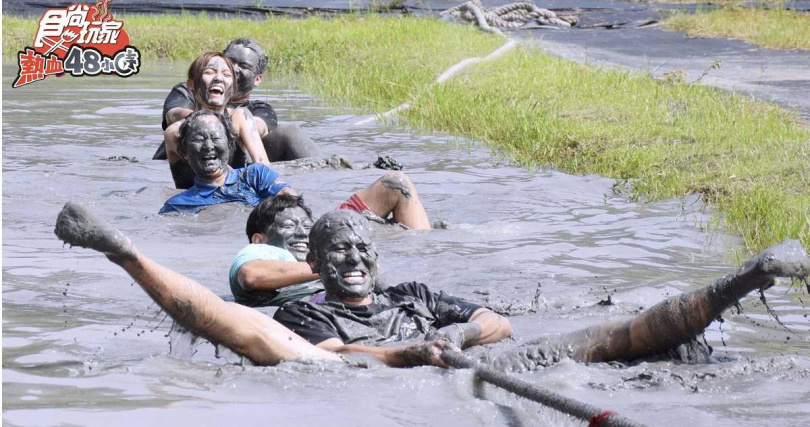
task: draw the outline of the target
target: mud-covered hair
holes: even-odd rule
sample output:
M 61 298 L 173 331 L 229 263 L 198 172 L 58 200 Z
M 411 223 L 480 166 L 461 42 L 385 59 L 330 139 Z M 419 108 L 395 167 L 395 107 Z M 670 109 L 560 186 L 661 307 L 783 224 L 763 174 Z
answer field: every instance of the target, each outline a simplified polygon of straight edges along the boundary
M 224 127 L 228 143 L 229 150 L 231 151 L 235 148 L 237 137 L 230 120 L 229 116 L 226 114 L 219 113 L 209 110 L 199 110 L 193 112 L 183 120 L 179 128 L 179 133 L 178 150 L 181 156 L 185 156 L 187 152 L 187 139 L 189 136 L 189 131 L 190 125 L 193 121 L 201 119 L 208 116 L 214 116 L 221 124 Z
M 187 77 L 187 84 L 192 92 L 201 79 L 206 66 L 213 58 L 218 57 L 223 58 L 226 64 L 230 70 L 231 74 L 235 79 L 235 70 L 232 61 L 223 54 L 219 52 L 209 51 L 196 58 L 189 67 Z
M 251 212 L 247 220 L 246 227 L 246 233 L 249 241 L 252 242 L 252 235 L 258 233 L 264 233 L 269 226 L 274 223 L 276 215 L 280 212 L 288 208 L 299 207 L 304 210 L 308 217 L 313 220 L 311 209 L 305 204 L 302 196 L 297 196 L 286 193 L 282 193 L 273 197 L 265 199 L 256 206 Z
M 268 58 L 261 47 L 253 40 L 249 38 L 239 38 L 229 43 L 229 44 L 223 52 L 223 53 L 235 45 L 240 45 L 246 48 L 253 50 L 257 54 L 258 58 L 258 74 L 262 74 L 265 72 L 268 62 Z

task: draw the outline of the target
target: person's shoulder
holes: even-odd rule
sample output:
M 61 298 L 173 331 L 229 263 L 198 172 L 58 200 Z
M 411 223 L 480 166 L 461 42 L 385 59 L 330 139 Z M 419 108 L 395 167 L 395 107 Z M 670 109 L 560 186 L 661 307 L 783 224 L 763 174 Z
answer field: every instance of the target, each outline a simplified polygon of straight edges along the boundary
M 172 87 L 172 92 L 181 92 L 185 94 L 190 94 L 191 92 L 186 82 L 181 82 L 179 83 L 178 83 Z
M 236 125 L 241 123 L 245 120 L 249 119 L 253 119 L 253 115 L 251 111 L 245 106 L 235 106 L 233 107 L 228 107 L 229 111 L 229 115 L 233 124 Z
M 181 192 L 169 198 L 159 212 L 161 214 L 180 212 L 195 212 L 200 209 L 200 204 L 196 202 L 199 197 L 198 193 L 195 191 L 194 187 Z
M 382 293 L 406 295 L 413 296 L 423 300 L 431 292 L 427 285 L 422 283 L 413 281 L 414 282 L 404 282 L 381 291 Z
M 244 257 L 251 257 L 252 259 L 269 260 L 296 261 L 295 257 L 288 251 L 282 248 L 281 248 L 267 244 L 255 244 L 251 243 L 242 248 L 236 255 L 237 258 Z
M 249 174 L 270 174 L 274 176 L 278 176 L 278 173 L 273 169 L 267 165 L 263 163 L 253 163 L 242 169 L 243 169 Z
M 312 321 L 312 317 L 310 313 L 313 313 L 320 310 L 318 309 L 321 304 L 315 304 L 300 300 L 293 301 L 288 301 L 280 306 L 273 316 L 275 320 L 282 322 L 286 321 L 288 322 L 294 319 L 305 318 L 310 321 Z

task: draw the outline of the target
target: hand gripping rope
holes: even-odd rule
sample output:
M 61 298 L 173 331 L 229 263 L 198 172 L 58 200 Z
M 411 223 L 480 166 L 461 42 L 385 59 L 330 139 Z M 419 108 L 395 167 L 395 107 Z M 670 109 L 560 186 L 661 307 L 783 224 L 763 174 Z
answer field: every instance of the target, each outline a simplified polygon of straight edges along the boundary
M 441 356 L 442 360 L 449 365 L 457 369 L 473 369 L 476 377 L 491 384 L 530 400 L 564 413 L 589 422 L 589 427 L 642 427 L 643 425 L 622 416 L 612 411 L 606 411 L 583 402 L 563 396 L 550 390 L 545 389 L 504 373 L 499 372 L 483 364 L 475 362 L 468 357 L 460 353 L 448 351 L 444 351 Z

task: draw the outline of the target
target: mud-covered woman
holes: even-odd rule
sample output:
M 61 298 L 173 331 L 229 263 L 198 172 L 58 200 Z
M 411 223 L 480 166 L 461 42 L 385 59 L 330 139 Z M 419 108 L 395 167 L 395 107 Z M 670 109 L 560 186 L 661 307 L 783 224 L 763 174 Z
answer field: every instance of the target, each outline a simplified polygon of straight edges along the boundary
M 229 164 L 235 168 L 244 167 L 247 160 L 245 152 L 252 162 L 270 164 L 251 112 L 246 108 L 227 108 L 228 102 L 234 94 L 234 67 L 230 60 L 219 52 L 208 52 L 195 59 L 189 67 L 187 83 L 196 100 L 196 110 L 209 110 L 225 114 L 230 120 L 239 142 L 230 155 Z M 194 183 L 194 174 L 187 161 L 179 154 L 179 131 L 182 120 L 168 127 L 163 134 L 166 142 L 167 156 L 175 186 L 179 189 L 189 189 Z

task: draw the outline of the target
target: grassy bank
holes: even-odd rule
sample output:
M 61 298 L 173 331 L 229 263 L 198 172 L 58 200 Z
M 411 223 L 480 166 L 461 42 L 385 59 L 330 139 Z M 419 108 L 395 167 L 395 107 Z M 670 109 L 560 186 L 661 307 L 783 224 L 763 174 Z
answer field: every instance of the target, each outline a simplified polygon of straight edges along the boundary
M 633 183 L 633 195 L 653 200 L 698 192 L 719 208 L 730 231 L 742 235 L 751 251 L 788 237 L 797 237 L 810 247 L 810 130 L 797 123 L 795 117 L 771 105 L 696 85 L 664 83 L 638 74 L 600 69 L 554 58 L 529 49 L 517 50 L 493 62 L 475 66 L 443 86 L 432 86 L 433 79 L 450 65 L 465 57 L 485 55 L 504 42 L 467 27 L 446 25 L 432 20 L 348 17 L 331 20 L 207 21 L 199 17 L 126 17 L 126 28 L 147 58 L 164 57 L 186 61 L 205 49 L 221 49 L 223 42 L 248 33 L 269 49 L 271 74 L 300 75 L 304 88 L 336 102 L 381 111 L 409 100 L 415 107 L 405 115 L 412 126 L 421 129 L 435 129 L 483 140 L 515 162 L 529 166 L 549 166 L 572 173 L 595 173 Z M 4 56 L 14 52 L 33 37 L 35 22 L 3 17 Z
M 778 8 L 769 10 L 761 9 L 721 8 L 709 11 L 699 11 L 694 14 L 681 13 L 673 15 L 665 20 L 666 28 L 684 32 L 691 37 L 727 37 L 745 40 L 760 46 L 769 48 L 810 50 L 810 13 L 792 11 Z

